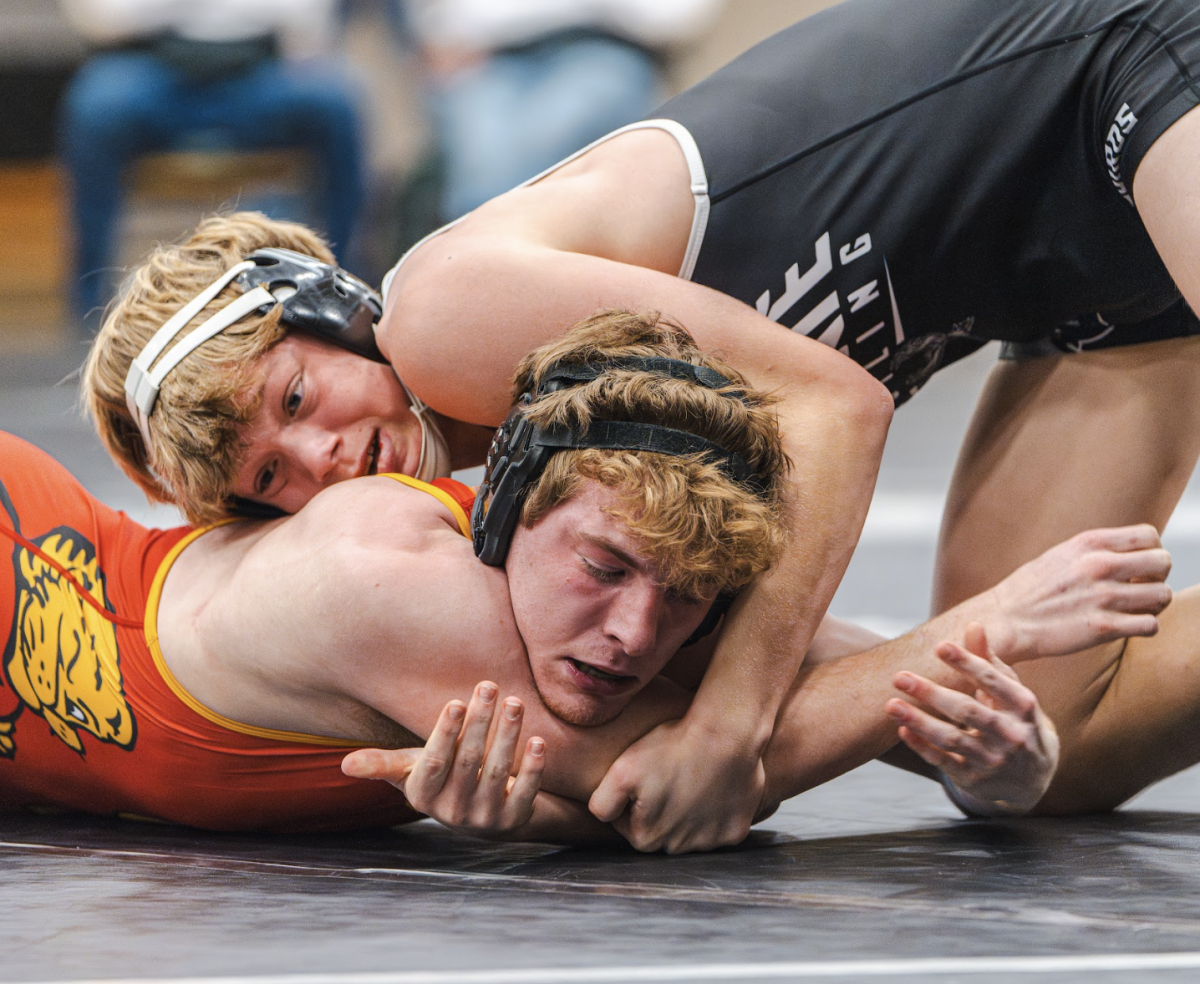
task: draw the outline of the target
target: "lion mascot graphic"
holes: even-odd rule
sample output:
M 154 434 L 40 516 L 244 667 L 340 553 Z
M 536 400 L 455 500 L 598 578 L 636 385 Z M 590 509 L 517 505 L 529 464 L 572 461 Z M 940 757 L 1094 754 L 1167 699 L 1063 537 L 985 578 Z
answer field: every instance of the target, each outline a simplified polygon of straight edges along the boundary
M 104 577 L 98 566 L 94 546 L 75 530 L 62 526 L 33 542 L 39 552 L 18 545 L 12 554 L 17 592 L 12 631 L 3 658 L 5 677 L 21 702 L 16 711 L 0 719 L 0 756 L 12 758 L 17 751 L 15 721 L 25 708 L 44 718 L 53 733 L 76 753 L 86 754 L 80 732 L 85 730 L 101 741 L 132 749 L 136 738 L 136 724 L 124 695 L 115 628 L 56 567 L 68 571 L 80 588 L 88 593 L 100 609 L 107 609 Z

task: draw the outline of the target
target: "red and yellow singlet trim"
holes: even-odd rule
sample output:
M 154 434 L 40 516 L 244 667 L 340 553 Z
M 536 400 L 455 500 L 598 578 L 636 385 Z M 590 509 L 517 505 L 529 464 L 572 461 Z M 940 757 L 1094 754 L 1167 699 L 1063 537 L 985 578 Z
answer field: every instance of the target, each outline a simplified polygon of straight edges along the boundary
M 175 545 L 164 559 L 155 575 L 147 601 L 144 625 L 144 633 L 153 661 L 163 680 L 179 700 L 194 712 L 209 721 L 230 731 L 267 740 L 342 748 L 362 748 L 365 742 L 283 731 L 245 724 L 226 717 L 211 709 L 193 697 L 176 679 L 167 664 L 161 650 L 157 628 L 157 617 L 163 585 L 171 567 L 185 549 L 202 535 L 233 520 L 226 521 L 192 531 Z
M 401 473 L 386 473 L 380 476 L 392 479 L 402 484 L 428 493 L 444 505 L 454 517 L 463 536 L 471 538 L 470 520 L 463 508 L 450 494 L 438 487 Z

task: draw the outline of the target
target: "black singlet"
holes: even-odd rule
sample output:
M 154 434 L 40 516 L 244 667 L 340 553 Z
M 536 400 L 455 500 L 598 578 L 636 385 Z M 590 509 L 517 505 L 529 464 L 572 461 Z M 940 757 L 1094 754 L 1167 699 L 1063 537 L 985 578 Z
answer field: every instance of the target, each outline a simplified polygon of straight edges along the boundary
M 711 208 L 691 278 L 744 301 L 776 321 L 833 345 L 867 368 L 903 403 L 938 368 L 973 351 L 990 338 L 1028 344 L 1042 339 L 1067 350 L 1200 333 L 1200 323 L 1184 303 L 1149 239 L 1130 198 L 1134 171 L 1156 137 L 1200 101 L 1200 7 L 1195 0 L 849 0 L 775 35 L 670 102 L 654 115 L 683 124 L 699 146 Z

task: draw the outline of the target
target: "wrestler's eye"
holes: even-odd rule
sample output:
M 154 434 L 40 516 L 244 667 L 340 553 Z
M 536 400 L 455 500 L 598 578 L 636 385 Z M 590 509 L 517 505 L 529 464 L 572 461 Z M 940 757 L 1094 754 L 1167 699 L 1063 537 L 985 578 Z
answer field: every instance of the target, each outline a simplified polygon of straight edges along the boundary
M 623 575 L 625 571 L 611 569 L 598 566 L 581 556 L 581 561 L 586 573 L 595 580 L 603 584 L 613 584 L 619 581 Z
M 284 405 L 285 412 L 290 416 L 294 417 L 298 412 L 303 401 L 303 381 L 301 377 L 297 376 L 285 394 Z
M 255 484 L 255 493 L 261 496 L 266 495 L 274 481 L 277 465 L 276 461 L 272 461 L 261 469 L 258 474 Z

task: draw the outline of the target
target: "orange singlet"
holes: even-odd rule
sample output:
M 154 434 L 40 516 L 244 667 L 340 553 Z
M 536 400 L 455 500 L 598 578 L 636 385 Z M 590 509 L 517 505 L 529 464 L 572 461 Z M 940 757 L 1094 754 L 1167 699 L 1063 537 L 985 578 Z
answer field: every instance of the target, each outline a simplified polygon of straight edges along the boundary
M 0 808 L 50 807 L 104 814 L 129 814 L 217 830 L 262 831 L 315 831 L 393 825 L 419 818 L 396 789 L 383 782 L 353 779 L 341 774 L 340 760 L 360 743 L 242 726 L 207 710 L 176 684 L 156 647 L 157 594 L 168 570 L 192 530 L 149 530 L 95 500 L 59 463 L 28 443 L 0 431 L 0 587 L 0 631 L 8 630 L 0 666 Z M 470 508 L 471 489 L 451 480 L 438 480 L 436 495 L 453 501 L 459 513 Z

